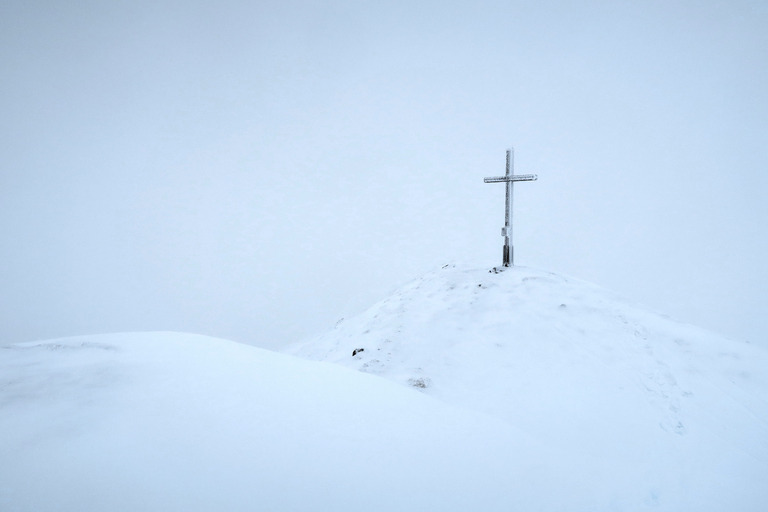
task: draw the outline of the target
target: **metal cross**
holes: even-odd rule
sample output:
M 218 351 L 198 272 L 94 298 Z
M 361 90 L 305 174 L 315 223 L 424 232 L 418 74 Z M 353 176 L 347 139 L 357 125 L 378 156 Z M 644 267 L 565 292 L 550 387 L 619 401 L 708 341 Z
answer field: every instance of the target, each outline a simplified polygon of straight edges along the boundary
M 505 240 L 503 251 L 503 264 L 506 268 L 514 264 L 513 246 L 511 245 L 512 233 L 512 213 L 513 183 L 516 181 L 533 181 L 537 180 L 537 175 L 533 174 L 517 175 L 513 175 L 514 159 L 514 148 L 506 150 L 506 176 L 484 178 L 484 183 L 493 183 L 506 182 L 505 224 L 501 233 Z

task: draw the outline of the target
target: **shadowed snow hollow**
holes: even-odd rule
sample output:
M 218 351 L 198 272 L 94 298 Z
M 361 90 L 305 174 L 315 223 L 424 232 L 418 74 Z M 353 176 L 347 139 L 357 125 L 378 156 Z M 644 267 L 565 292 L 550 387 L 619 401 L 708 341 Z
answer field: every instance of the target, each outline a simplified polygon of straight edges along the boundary
M 447 266 L 413 282 L 359 316 L 339 323 L 331 332 L 291 348 L 290 352 L 307 358 L 333 362 L 390 379 L 450 403 L 498 416 L 553 449 L 561 464 L 600 503 L 612 503 L 616 510 L 635 510 L 644 506 L 694 510 L 765 510 L 768 505 L 768 373 L 768 352 L 644 310 L 586 282 L 517 266 L 500 272 Z

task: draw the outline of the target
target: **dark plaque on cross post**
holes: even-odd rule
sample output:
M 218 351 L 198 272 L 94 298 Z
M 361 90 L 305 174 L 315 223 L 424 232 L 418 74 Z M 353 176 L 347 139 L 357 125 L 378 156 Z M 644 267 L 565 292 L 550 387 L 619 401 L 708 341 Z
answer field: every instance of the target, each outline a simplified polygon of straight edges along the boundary
M 505 240 L 503 251 L 503 264 L 506 268 L 514 264 L 514 250 L 511 243 L 512 235 L 512 213 L 513 183 L 516 181 L 533 181 L 537 180 L 537 175 L 533 174 L 517 175 L 513 175 L 514 161 L 514 149 L 512 148 L 506 151 L 506 172 L 505 176 L 484 178 L 484 183 L 506 183 L 505 223 L 501 233 Z

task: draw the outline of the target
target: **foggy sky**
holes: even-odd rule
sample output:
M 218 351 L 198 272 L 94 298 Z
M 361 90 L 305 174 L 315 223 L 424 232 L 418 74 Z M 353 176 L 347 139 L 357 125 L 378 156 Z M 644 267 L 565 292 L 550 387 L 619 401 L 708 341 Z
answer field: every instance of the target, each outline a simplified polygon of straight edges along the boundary
M 690 2 L 290 2 L 4 1 L 0 5 L 0 343 L 100 332 L 150 330 L 191 331 L 274 348 L 326 330 L 340 318 L 357 313 L 412 278 L 452 261 L 491 267 L 501 262 L 504 185 L 483 183 L 483 177 L 504 174 L 504 150 L 515 146 L 517 173 L 537 173 L 540 181 L 515 185 L 515 263 L 589 280 L 672 317 L 768 347 L 768 274 L 762 261 L 768 242 L 768 177 L 768 9 L 762 1 Z

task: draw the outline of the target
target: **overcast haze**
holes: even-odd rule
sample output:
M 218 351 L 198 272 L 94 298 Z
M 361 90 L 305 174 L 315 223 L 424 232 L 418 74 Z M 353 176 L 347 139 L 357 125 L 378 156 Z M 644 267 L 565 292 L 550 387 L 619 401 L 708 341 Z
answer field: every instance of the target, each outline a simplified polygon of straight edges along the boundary
M 5 0 L 0 3 L 0 251 L 0 342 L 114 331 L 157 330 L 191 331 L 274 348 L 331 327 L 340 318 L 358 312 L 408 280 L 451 261 L 491 267 L 501 261 L 504 186 L 483 183 L 483 177 L 504 174 L 504 150 L 515 146 L 517 173 L 538 173 L 539 181 L 515 186 L 515 263 L 587 279 L 683 321 L 768 347 L 768 274 L 763 263 L 768 223 L 768 8 L 764 2 L 164 2 L 118 1 L 79 3 Z

